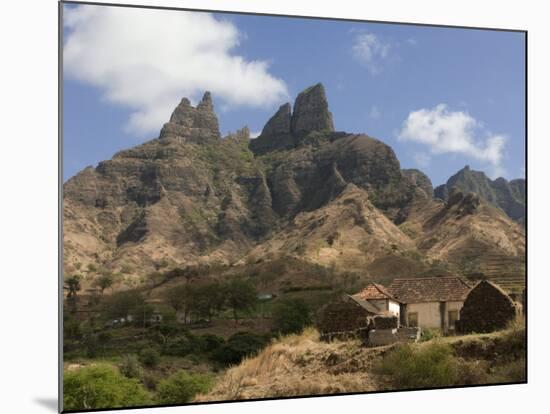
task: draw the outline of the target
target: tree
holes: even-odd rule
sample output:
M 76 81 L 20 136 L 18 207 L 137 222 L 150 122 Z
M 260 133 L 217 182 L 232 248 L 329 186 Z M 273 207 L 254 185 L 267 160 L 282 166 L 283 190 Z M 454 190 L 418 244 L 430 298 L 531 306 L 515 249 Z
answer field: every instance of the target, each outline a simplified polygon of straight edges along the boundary
M 223 291 L 226 297 L 226 302 L 230 309 L 232 309 L 234 321 L 236 325 L 238 322 L 238 312 L 249 312 L 254 308 L 257 302 L 257 293 L 253 285 L 241 279 L 235 279 L 224 286 Z
M 194 287 L 187 284 L 183 285 L 180 285 L 170 289 L 166 290 L 164 297 L 166 302 L 175 310 L 176 314 L 182 312 L 183 314 L 183 320 L 185 324 L 189 315 L 193 307 L 194 295 Z
M 81 279 L 79 275 L 74 275 L 74 276 L 67 278 L 65 281 L 64 289 L 68 290 L 67 297 L 67 302 L 70 308 L 71 312 L 76 312 L 77 303 L 78 301 L 77 292 L 81 290 L 81 286 L 80 281 Z
M 63 384 L 63 402 L 65 410 L 83 410 L 107 408 L 128 407 L 147 405 L 152 402 L 151 396 L 144 388 L 137 379 L 131 379 L 123 377 L 116 368 L 105 364 L 95 364 L 90 366 L 81 368 L 75 371 L 64 373 Z
M 151 368 L 157 366 L 160 361 L 160 353 L 154 348 L 145 348 L 140 351 L 139 356 L 139 361 L 144 365 Z
M 101 295 L 103 295 L 105 290 L 113 286 L 114 282 L 114 279 L 111 273 L 105 273 L 95 280 L 94 285 L 98 287 L 101 291 Z
M 194 297 L 192 309 L 193 314 L 199 318 L 205 318 L 210 322 L 215 314 L 223 309 L 223 306 L 225 302 L 225 295 L 221 285 L 218 283 L 214 282 L 197 286 L 194 292 L 193 298 Z
M 213 359 L 225 365 L 232 365 L 240 363 L 244 358 L 255 354 L 269 343 L 270 339 L 267 335 L 262 335 L 250 332 L 237 332 L 228 339 L 226 343 L 223 344 L 214 351 L 212 355 Z
M 157 386 L 157 394 L 158 402 L 162 404 L 180 404 L 189 402 L 197 394 L 207 392 L 212 385 L 212 381 L 211 377 L 206 375 L 189 373 L 183 370 L 174 374 L 168 378 L 160 382 Z
M 273 330 L 282 334 L 297 333 L 301 332 L 305 326 L 311 324 L 311 321 L 309 308 L 303 299 L 288 299 L 280 302 L 275 305 L 272 313 L 273 321 Z
M 105 300 L 104 307 L 104 314 L 109 318 L 127 318 L 129 315 L 133 315 L 134 310 L 145 304 L 143 297 L 136 291 L 124 291 L 115 293 Z

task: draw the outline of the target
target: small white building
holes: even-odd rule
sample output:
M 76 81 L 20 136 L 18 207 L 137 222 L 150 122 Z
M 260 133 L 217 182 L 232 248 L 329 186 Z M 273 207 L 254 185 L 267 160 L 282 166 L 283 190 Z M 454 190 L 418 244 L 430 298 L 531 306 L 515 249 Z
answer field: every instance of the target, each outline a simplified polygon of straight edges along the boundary
M 360 292 L 352 296 L 353 298 L 366 301 L 375 307 L 379 312 L 377 313 L 391 314 L 400 319 L 400 302 L 395 299 L 388 290 L 381 285 L 376 283 L 371 283 Z
M 460 317 L 460 311 L 471 288 L 464 280 L 458 277 L 431 277 L 427 278 L 413 278 L 395 279 L 386 290 L 394 299 L 400 303 L 400 324 L 408 326 L 435 329 L 440 329 L 444 332 L 455 331 L 455 323 Z

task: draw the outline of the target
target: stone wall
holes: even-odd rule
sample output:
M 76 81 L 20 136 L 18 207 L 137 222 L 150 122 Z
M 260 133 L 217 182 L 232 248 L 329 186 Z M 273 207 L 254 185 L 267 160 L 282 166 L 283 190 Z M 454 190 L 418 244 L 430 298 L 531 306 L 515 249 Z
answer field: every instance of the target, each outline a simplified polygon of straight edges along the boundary
M 392 315 L 393 316 L 375 316 L 374 319 L 374 328 L 377 329 L 394 329 L 398 328 L 398 319 L 397 317 Z
M 519 311 L 513 300 L 501 289 L 493 283 L 486 281 L 480 281 L 469 293 L 460 312 L 460 318 L 456 323 L 456 330 L 460 333 L 469 333 L 473 332 L 480 333 L 490 332 L 506 328 L 507 324 L 515 319 Z
M 357 304 L 351 301 L 341 301 L 326 305 L 321 311 L 317 320 L 316 326 L 322 337 L 332 334 L 342 334 L 348 332 L 352 333 L 361 329 L 365 330 L 369 327 L 370 319 L 370 314 L 363 308 Z

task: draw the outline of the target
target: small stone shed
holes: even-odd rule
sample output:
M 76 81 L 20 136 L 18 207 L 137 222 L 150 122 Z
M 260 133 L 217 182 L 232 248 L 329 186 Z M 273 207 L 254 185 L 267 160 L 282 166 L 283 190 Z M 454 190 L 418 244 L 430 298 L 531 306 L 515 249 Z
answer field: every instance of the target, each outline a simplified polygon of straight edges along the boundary
M 379 313 L 378 309 L 366 301 L 361 300 L 345 294 L 338 300 L 324 306 L 319 313 L 316 324 L 321 340 L 343 339 L 353 337 L 366 337 L 368 330 L 373 326 L 372 318 Z
M 465 299 L 464 304 L 460 312 L 460 318 L 456 323 L 457 332 L 464 333 L 472 333 L 470 332 L 483 333 L 490 332 L 506 328 L 507 324 L 515 319 L 521 312 L 521 305 L 513 301 L 507 293 L 497 285 L 489 281 L 484 280 L 477 283 L 471 290 Z

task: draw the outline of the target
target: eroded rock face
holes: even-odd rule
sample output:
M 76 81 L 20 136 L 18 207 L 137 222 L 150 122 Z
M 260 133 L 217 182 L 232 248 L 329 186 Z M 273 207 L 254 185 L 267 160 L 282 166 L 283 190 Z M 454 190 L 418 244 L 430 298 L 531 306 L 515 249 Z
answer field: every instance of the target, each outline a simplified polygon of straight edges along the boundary
M 429 177 L 421 171 L 417 169 L 403 169 L 402 171 L 405 176 L 415 185 L 424 191 L 427 197 L 432 198 L 434 195 L 434 191 L 432 183 Z
M 262 154 L 279 149 L 289 149 L 295 146 L 295 140 L 291 133 L 291 107 L 289 103 L 285 103 L 278 110 L 269 120 L 264 127 L 260 136 L 250 142 L 250 149 L 256 154 Z
M 207 92 L 195 108 L 184 98 L 173 112 L 158 138 L 115 154 L 112 159 L 100 162 L 96 168 L 88 167 L 64 183 L 64 256 L 67 270 L 90 263 L 117 272 L 130 263 L 140 276 L 155 270 L 160 261 L 168 261 L 172 266 L 201 263 L 237 263 L 256 251 L 262 260 L 280 254 L 289 254 L 319 263 L 353 263 L 356 271 L 362 271 L 375 259 L 387 256 L 388 244 L 403 252 L 416 246 L 436 259 L 454 257 L 462 247 L 455 242 L 461 236 L 464 244 L 479 243 L 478 228 L 483 227 L 484 246 L 499 245 L 497 253 L 517 256 L 523 253 L 521 229 L 501 212 L 466 192 L 446 203 L 431 198 L 431 181 L 419 170 L 403 170 L 392 148 L 371 136 L 335 131 L 322 85 L 315 85 L 297 96 L 293 114 L 289 104 L 284 104 L 266 124 L 259 138 L 251 139 L 247 126 L 221 139 L 211 96 Z M 507 183 L 497 179 L 495 187 L 509 187 L 512 195 L 520 197 L 525 188 L 522 181 Z
M 294 135 L 299 136 L 315 131 L 334 131 L 332 115 L 328 107 L 328 103 L 323 85 L 319 83 L 301 92 L 297 97 L 295 101 L 291 122 L 291 130 Z
M 447 202 L 454 188 L 464 192 L 473 192 L 477 194 L 492 205 L 503 210 L 508 216 L 521 224 L 524 224 L 525 212 L 525 179 L 517 179 L 509 182 L 502 177 L 492 180 L 486 176 L 484 172 L 472 170 L 468 165 L 447 180 L 446 184 L 439 186 L 435 189 L 435 196 Z
M 274 151 L 291 149 L 298 146 L 305 141 L 315 136 L 311 134 L 318 133 L 322 136 L 327 136 L 334 131 L 334 125 L 323 85 L 319 83 L 301 92 L 296 98 L 293 113 L 289 103 L 283 104 L 269 120 L 264 127 L 261 134 L 258 138 L 251 141 L 250 148 L 256 155 L 262 155 Z
M 183 136 L 200 141 L 220 139 L 219 125 L 217 117 L 215 113 L 210 92 L 205 92 L 201 101 L 196 107 L 192 106 L 187 98 L 183 98 L 172 114 L 168 123 L 164 124 L 160 134 L 161 139 L 168 136 Z

